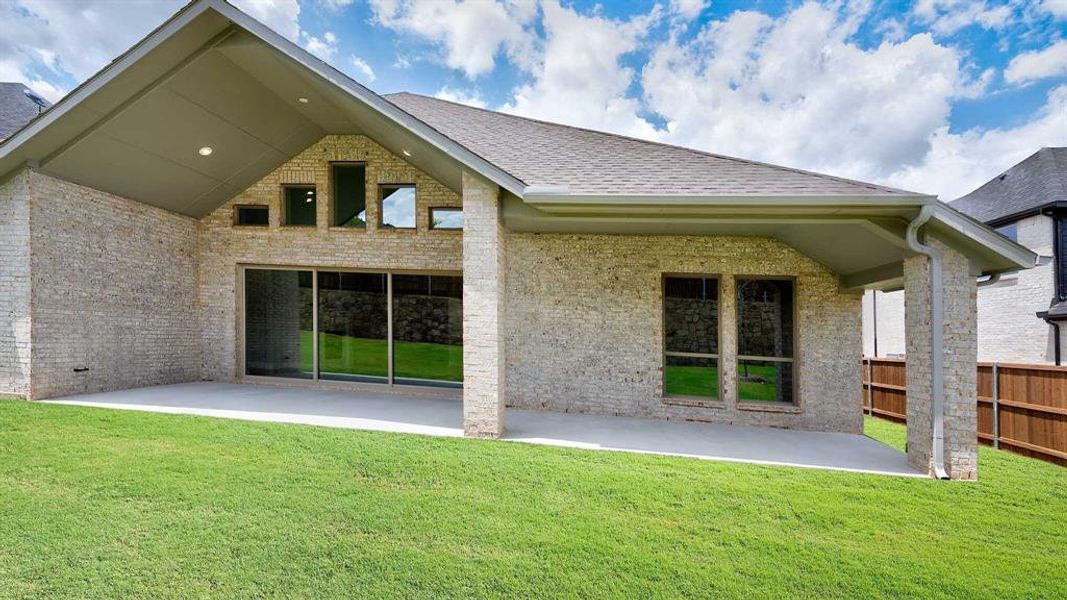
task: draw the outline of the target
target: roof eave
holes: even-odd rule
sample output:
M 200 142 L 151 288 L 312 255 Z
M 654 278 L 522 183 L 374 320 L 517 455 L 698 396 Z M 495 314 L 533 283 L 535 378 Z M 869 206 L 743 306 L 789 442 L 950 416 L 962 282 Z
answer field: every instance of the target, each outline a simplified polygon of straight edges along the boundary
M 622 212 L 645 209 L 667 210 L 671 209 L 688 210 L 702 208 L 740 208 L 818 210 L 837 208 L 897 208 L 918 207 L 937 202 L 936 196 L 916 194 L 777 194 L 709 195 L 660 194 L 656 195 L 600 194 L 571 193 L 566 186 L 526 186 L 521 197 L 525 203 L 547 213 L 570 213 L 594 210 L 602 212 Z
M 948 205 L 943 203 L 937 203 L 932 221 L 961 237 L 993 252 L 1000 257 L 1011 263 L 1011 267 L 987 270 L 988 273 L 1033 268 L 1037 263 L 1038 255 L 1027 248 L 999 234 L 989 226 L 952 208 Z

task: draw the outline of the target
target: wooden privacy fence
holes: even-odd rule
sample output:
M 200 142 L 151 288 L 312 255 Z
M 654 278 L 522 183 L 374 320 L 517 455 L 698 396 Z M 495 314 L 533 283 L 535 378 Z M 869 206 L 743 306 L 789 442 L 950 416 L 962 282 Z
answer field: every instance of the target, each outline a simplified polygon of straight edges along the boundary
M 978 431 L 979 442 L 1013 452 L 1067 466 L 1067 367 L 1058 366 L 993 363 L 978 363 L 977 373 Z M 865 413 L 906 424 L 906 364 L 904 359 L 880 358 L 864 358 L 862 362 L 863 372 L 863 405 Z

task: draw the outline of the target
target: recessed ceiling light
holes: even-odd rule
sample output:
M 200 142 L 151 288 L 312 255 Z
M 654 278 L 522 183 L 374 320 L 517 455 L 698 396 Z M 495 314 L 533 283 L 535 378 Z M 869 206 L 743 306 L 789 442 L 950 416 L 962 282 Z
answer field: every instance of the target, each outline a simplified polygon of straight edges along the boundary
M 305 104 L 309 103 L 309 99 L 306 97 L 299 97 L 298 100 L 298 102 Z
M 211 155 L 213 152 L 213 148 L 209 146 L 204 146 L 199 149 L 198 152 L 201 156 L 206 156 L 204 157 Z
M 403 149 L 402 152 L 404 156 L 409 157 L 411 156 L 411 152 L 406 149 Z

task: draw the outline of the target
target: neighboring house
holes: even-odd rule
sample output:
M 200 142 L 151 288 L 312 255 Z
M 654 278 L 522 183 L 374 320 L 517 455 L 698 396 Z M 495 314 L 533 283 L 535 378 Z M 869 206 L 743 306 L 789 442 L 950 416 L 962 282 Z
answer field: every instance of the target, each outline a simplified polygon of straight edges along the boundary
M 2 141 L 35 118 L 51 104 L 41 98 L 21 83 L 11 82 L 0 82 L 0 141 Z
M 467 434 L 497 437 L 505 427 L 505 406 L 847 432 L 861 432 L 861 290 L 905 285 L 914 317 L 907 322 L 910 344 L 928 350 L 943 339 L 947 353 L 918 352 L 908 367 L 926 375 L 909 377 L 909 460 L 921 468 L 965 479 L 976 474 L 974 276 L 1029 268 L 1035 255 L 929 196 L 818 174 L 507 115 L 411 94 L 378 96 L 223 1 L 199 0 L 191 4 L 0 147 L 0 391 L 36 398 L 194 380 L 283 382 L 462 396 Z M 944 260 L 908 249 L 909 224 Z
M 952 202 L 952 207 L 994 228 L 1003 235 L 1040 255 L 1052 258 L 1033 269 L 1007 273 L 978 289 L 978 356 L 981 361 L 1015 363 L 1061 363 L 1062 341 L 1058 335 L 1060 319 L 1067 318 L 1067 236 L 1064 220 L 1067 216 L 1067 148 L 1043 148 L 970 193 Z M 901 356 L 905 354 L 903 292 L 869 292 L 864 299 L 864 353 L 869 356 Z

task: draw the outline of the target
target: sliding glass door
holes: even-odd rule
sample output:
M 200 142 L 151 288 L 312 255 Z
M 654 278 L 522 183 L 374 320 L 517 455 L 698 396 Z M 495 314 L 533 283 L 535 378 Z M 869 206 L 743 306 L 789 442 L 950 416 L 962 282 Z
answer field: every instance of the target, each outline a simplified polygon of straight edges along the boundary
M 318 325 L 319 377 L 328 380 L 361 380 L 388 381 L 388 317 L 387 274 L 319 271 L 318 276 Z
M 313 283 L 311 271 L 286 270 L 249 270 L 245 274 L 245 361 L 247 374 L 280 377 L 310 379 L 314 377 L 313 351 Z
M 315 270 L 284 270 L 245 268 L 245 374 L 341 381 L 364 381 L 407 384 L 457 386 L 462 385 L 462 277 L 453 275 L 368 273 Z
M 397 383 L 462 382 L 462 278 L 455 276 L 417 275 L 394 275 L 392 279 L 394 376 Z

